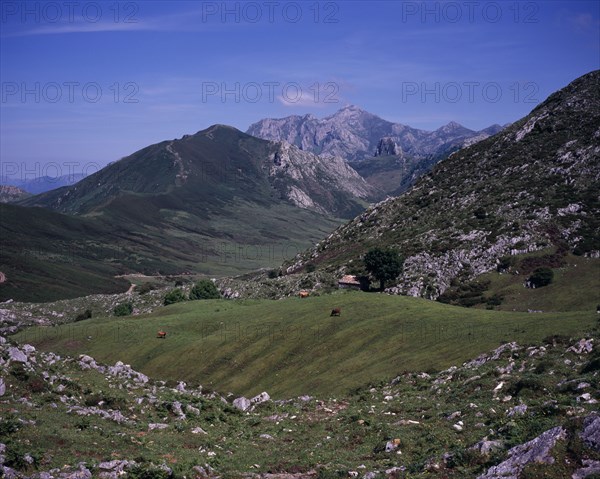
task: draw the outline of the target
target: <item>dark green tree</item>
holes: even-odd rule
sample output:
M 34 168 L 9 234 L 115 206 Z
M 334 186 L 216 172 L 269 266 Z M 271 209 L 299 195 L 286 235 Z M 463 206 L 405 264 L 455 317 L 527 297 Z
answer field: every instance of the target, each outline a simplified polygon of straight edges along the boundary
M 219 299 L 221 296 L 217 288 L 213 282 L 207 279 L 203 279 L 196 283 L 193 287 L 190 292 L 190 300 L 213 299 Z
M 537 288 L 545 286 L 551 284 L 553 280 L 554 274 L 552 269 L 545 267 L 537 268 L 529 278 L 529 282 Z
M 174 303 L 181 302 L 186 300 L 185 296 L 182 290 L 178 288 L 172 290 L 167 293 L 166 294 L 164 298 L 164 303 L 165 305 L 169 305 Z
M 133 313 L 133 305 L 130 303 L 120 303 L 122 304 L 118 304 L 114 309 L 113 312 L 115 316 L 127 316 Z
M 367 271 L 376 279 L 380 282 L 380 290 L 383 291 L 385 286 L 385 282 L 392 280 L 398 277 L 402 271 L 403 264 L 403 260 L 397 251 L 390 249 L 384 249 L 376 247 L 368 251 L 364 257 L 364 264 Z

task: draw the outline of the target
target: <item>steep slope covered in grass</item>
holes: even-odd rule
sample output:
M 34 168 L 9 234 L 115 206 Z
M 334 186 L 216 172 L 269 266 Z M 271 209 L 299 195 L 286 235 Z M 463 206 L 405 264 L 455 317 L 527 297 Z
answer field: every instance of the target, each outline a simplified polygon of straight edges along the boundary
M 303 270 L 308 264 L 331 270 L 359 268 L 361 255 L 374 245 L 396 247 L 406 259 L 404 272 L 393 291 L 437 299 L 454 281 L 463 283 L 496 268 L 501 257 L 545 250 L 545 259 L 538 266 L 558 267 L 568 252 L 597 257 L 600 253 L 600 116 L 599 71 L 594 71 L 574 81 L 563 89 L 553 94 L 527 116 L 496 135 L 455 153 L 440 163 L 405 194 L 379 203 L 337 230 L 326 239 L 285 266 L 287 273 Z

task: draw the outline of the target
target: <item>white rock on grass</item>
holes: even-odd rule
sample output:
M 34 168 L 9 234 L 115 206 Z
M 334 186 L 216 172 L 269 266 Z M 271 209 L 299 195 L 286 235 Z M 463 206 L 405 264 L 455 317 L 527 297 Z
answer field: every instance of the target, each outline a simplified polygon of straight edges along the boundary
M 8 349 L 9 359 L 12 361 L 16 362 L 27 363 L 28 361 L 26 354 L 22 352 L 19 348 L 15 347 L 11 347 Z
M 160 423 L 151 423 L 148 425 L 148 429 L 151 430 L 160 430 L 168 428 L 168 424 Z
M 233 406 L 237 408 L 242 411 L 246 411 L 250 408 L 252 404 L 250 400 L 243 396 L 238 398 L 233 401 Z
M 267 392 L 263 392 L 258 395 L 250 399 L 250 400 L 253 405 L 260 404 L 266 402 L 270 400 L 270 396 Z

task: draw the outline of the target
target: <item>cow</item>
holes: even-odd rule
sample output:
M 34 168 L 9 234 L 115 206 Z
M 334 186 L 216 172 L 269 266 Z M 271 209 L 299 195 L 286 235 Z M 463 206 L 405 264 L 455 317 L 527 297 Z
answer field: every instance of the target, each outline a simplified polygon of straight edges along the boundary
M 332 310 L 330 316 L 341 316 L 341 308 L 335 308 L 333 309 Z
M 304 290 L 299 292 L 299 296 L 300 298 L 304 298 L 309 297 L 309 292 Z
M 157 334 L 157 338 L 165 339 L 167 335 L 167 332 L 163 331 L 158 331 Z

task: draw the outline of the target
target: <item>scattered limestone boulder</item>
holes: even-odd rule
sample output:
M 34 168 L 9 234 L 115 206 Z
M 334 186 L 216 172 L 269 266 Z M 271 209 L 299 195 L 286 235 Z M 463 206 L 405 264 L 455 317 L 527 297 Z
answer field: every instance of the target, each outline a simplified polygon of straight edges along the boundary
M 583 459 L 582 463 L 584 467 L 574 472 L 571 479 L 585 479 L 589 477 L 591 479 L 592 476 L 596 477 L 596 475 L 600 474 L 600 461 L 589 460 Z
M 579 341 L 573 346 L 567 348 L 567 352 L 573 352 L 577 354 L 587 354 L 592 352 L 593 348 L 593 338 L 589 339 L 584 338 Z
M 580 435 L 585 444 L 589 447 L 597 451 L 600 451 L 600 416 L 594 414 L 589 416 L 584 419 L 583 430 Z
M 62 473 L 58 476 L 61 479 L 91 479 L 92 475 L 89 469 L 86 468 L 84 464 L 79 464 L 79 470 L 74 472 Z
M 150 423 L 148 426 L 149 431 L 154 430 L 160 430 L 168 428 L 168 424 L 160 423 Z
M 254 405 L 260 404 L 266 402 L 270 400 L 270 396 L 267 392 L 263 392 L 258 395 L 250 399 L 251 403 Z
M 520 404 L 516 406 L 507 410 L 506 415 L 509 417 L 524 415 L 529 407 L 525 404 Z
M 26 354 L 23 352 L 17 347 L 12 347 L 8 348 L 9 359 L 12 361 L 16 362 L 27 363 L 28 361 Z
M 186 419 L 186 415 L 184 413 L 182 409 L 182 404 L 178 401 L 174 401 L 171 405 L 171 409 L 173 413 L 177 415 L 179 420 L 184 420 Z
M 100 479 L 117 479 L 125 474 L 125 469 L 136 464 L 135 461 L 121 460 L 114 460 L 107 462 L 103 462 L 98 465 L 98 469 L 102 469 L 101 470 L 98 475 Z
M 517 479 L 526 465 L 533 462 L 539 463 L 554 464 L 554 459 L 550 453 L 557 441 L 565 439 L 566 435 L 566 430 L 559 426 L 546 431 L 536 438 L 521 445 L 511 448 L 508 453 L 509 458 L 503 462 L 496 466 L 491 467 L 485 474 L 478 476 L 478 479 Z
M 6 390 L 6 386 L 3 378 L 0 378 L 0 396 L 2 396 L 5 394 Z
M 476 451 L 482 455 L 487 455 L 491 453 L 502 448 L 504 444 L 498 440 L 487 440 L 487 437 L 481 441 L 477 443 L 469 449 Z
M 233 401 L 233 406 L 241 410 L 241 411 L 245 411 L 249 409 L 252 405 L 251 401 L 245 397 L 244 398 L 243 396 L 238 398 Z
M 93 369 L 97 370 L 101 372 L 104 372 L 105 368 L 103 366 L 99 366 L 96 362 L 93 357 L 83 354 L 79 356 L 79 365 L 81 369 Z
M 197 408 L 188 404 L 185 408 L 186 413 L 195 415 L 199 415 L 200 413 L 200 409 Z

